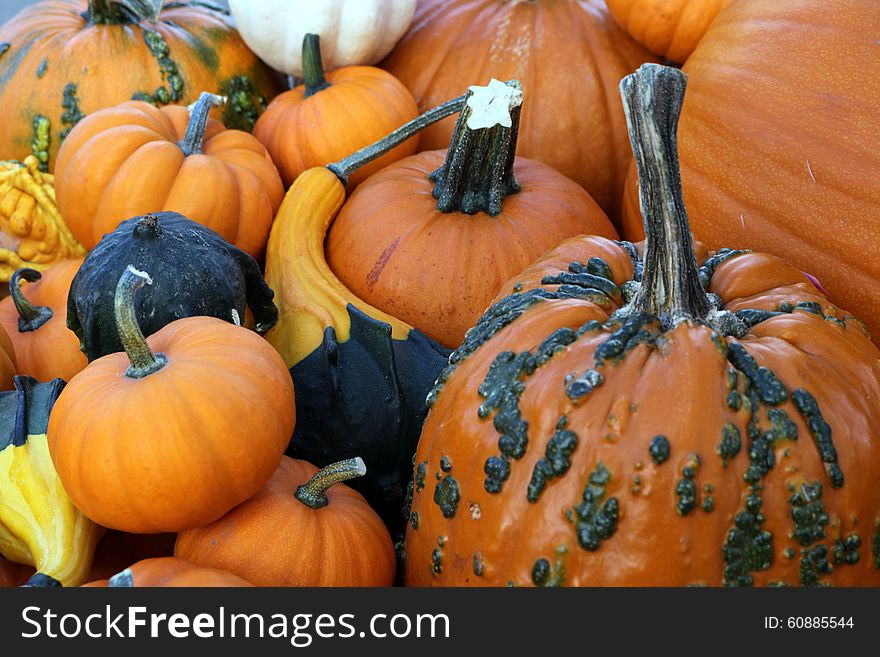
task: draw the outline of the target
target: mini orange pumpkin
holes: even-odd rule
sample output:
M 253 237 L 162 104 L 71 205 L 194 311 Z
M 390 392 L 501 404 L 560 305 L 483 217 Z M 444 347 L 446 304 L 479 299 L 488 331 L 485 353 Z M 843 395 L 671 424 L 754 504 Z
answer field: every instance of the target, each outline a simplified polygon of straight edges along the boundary
M 382 521 L 360 494 L 339 482 L 365 474 L 365 466 L 359 457 L 330 465 L 320 470 L 307 462 L 284 457 L 275 474 L 259 493 L 210 525 L 179 533 L 174 556 L 205 566 L 226 569 L 260 586 L 391 586 L 395 570 L 395 554 L 389 534 Z
M 5 390 L 11 390 L 15 387 L 13 378 L 17 372 L 16 356 L 13 343 L 10 337 L 4 328 L 0 325 L 0 391 Z
M 116 322 L 125 353 L 111 353 L 92 362 L 67 385 L 53 408 L 48 427 L 49 450 L 62 483 L 73 501 L 88 516 L 105 527 L 136 533 L 174 532 L 210 523 L 258 491 L 274 472 L 293 432 L 295 418 L 293 388 L 289 373 L 281 357 L 267 342 L 249 330 L 212 317 L 189 317 L 172 322 L 145 340 L 135 320 L 133 301 L 136 290 L 151 279 L 130 266 L 121 277 L 116 293 Z
M 82 586 L 87 587 L 252 587 L 252 584 L 233 574 L 219 569 L 198 566 L 181 559 L 170 557 L 144 559 L 117 573 L 108 579 L 92 581 Z
M 546 164 L 514 156 L 519 128 L 522 93 L 516 80 L 505 84 L 494 80 L 486 87 L 471 87 L 448 150 L 423 152 L 392 164 L 363 182 L 345 203 L 330 228 L 326 244 L 327 263 L 342 282 L 362 300 L 414 326 L 444 346 L 455 348 L 506 280 L 563 239 L 582 233 L 616 237 L 616 231 L 602 210 L 582 188 Z
M 76 238 L 90 249 L 125 218 L 172 209 L 214 230 L 225 239 L 258 259 L 262 256 L 273 218 L 284 192 L 280 177 L 263 145 L 253 135 L 237 130 L 226 130 L 221 122 L 208 118 L 212 108 L 224 104 L 226 98 L 203 92 L 198 101 L 189 108 L 173 105 L 160 109 L 141 101 L 133 101 L 96 112 L 79 122 L 67 137 L 59 153 L 55 171 L 56 193 L 60 210 Z
M 58 377 L 67 382 L 87 365 L 87 358 L 81 350 L 76 335 L 66 327 L 67 298 L 71 282 L 82 263 L 81 259 L 60 261 L 42 274 L 35 269 L 23 268 L 16 271 L 10 279 L 10 296 L 0 301 L 0 324 L 6 331 L 14 345 L 19 372 L 45 382 Z M 29 282 L 26 295 L 19 284 L 22 280 Z
M 256 123 L 254 133 L 266 146 L 279 169 L 285 184 L 289 186 L 306 169 L 334 162 L 359 149 L 373 143 L 402 124 L 418 116 L 418 108 L 412 94 L 393 75 L 379 68 L 364 66 L 343 67 L 328 74 L 325 78 L 317 35 L 307 34 L 303 42 L 303 84 L 276 97 Z M 353 187 L 379 169 L 417 151 L 418 136 L 414 136 L 356 172 L 349 181 Z

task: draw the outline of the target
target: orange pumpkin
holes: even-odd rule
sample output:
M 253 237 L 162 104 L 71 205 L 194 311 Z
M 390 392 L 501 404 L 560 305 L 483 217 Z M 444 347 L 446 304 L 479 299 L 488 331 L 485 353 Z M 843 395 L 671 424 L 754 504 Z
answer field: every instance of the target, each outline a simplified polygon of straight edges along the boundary
M 339 482 L 365 474 L 365 468 L 360 458 L 351 459 L 328 466 L 320 470 L 307 462 L 284 457 L 276 472 L 261 491 L 217 521 L 207 526 L 179 533 L 174 555 L 204 566 L 228 570 L 259 586 L 391 586 L 395 571 L 395 554 L 389 534 L 382 521 L 360 494 Z
M 133 302 L 135 291 L 150 280 L 147 274 L 128 267 L 116 290 L 116 322 L 125 353 L 111 353 L 92 362 L 67 384 L 53 408 L 48 427 L 49 450 L 59 477 L 72 500 L 86 515 L 105 527 L 135 533 L 174 532 L 210 523 L 258 491 L 274 472 L 293 432 L 295 414 L 292 381 L 283 360 L 271 346 L 252 331 L 213 317 L 189 317 L 172 322 L 145 340 L 136 322 Z
M 519 79 L 530 101 L 520 129 L 518 154 L 550 165 L 585 188 L 608 214 L 617 210 L 629 160 L 623 114 L 614 99 L 619 79 L 653 56 L 624 33 L 609 16 L 604 0 L 540 0 L 529 2 L 499 2 L 495 0 L 420 0 L 410 29 L 383 63 L 414 95 L 422 111 L 458 94 L 464 82 Z M 451 119 L 427 129 L 419 138 L 422 151 L 447 147 L 455 123 Z
M 768 254 L 726 250 L 711 252 L 692 244 L 678 180 L 674 130 L 686 78 L 677 70 L 648 64 L 621 84 L 641 178 L 648 238 L 642 248 L 590 236 L 568 240 L 510 281 L 440 376 L 419 443 L 406 544 L 407 585 L 649 586 L 787 584 L 879 585 L 880 501 L 875 490 L 880 461 L 880 354 L 857 319 L 831 304 L 799 270 Z
M 253 136 L 239 130 L 226 130 L 220 122 L 209 118 L 212 108 L 223 104 L 227 99 L 204 92 L 191 108 L 175 105 L 158 109 L 145 102 L 132 101 L 94 113 L 79 123 L 68 136 L 59 154 L 56 169 L 56 192 L 61 212 L 76 237 L 88 248 L 93 248 L 103 235 L 113 231 L 121 220 L 166 209 L 176 211 L 214 230 L 227 240 L 258 259 L 262 256 L 274 215 L 284 194 L 280 177 L 263 145 Z
M 163 10 L 163 0 L 51 0 L 31 4 L 0 28 L 0 104 L 4 109 L 4 119 L 0 124 L 0 159 L 24 160 L 28 155 L 35 154 L 45 172 L 54 169 L 54 160 L 63 141 L 80 119 L 91 113 L 135 98 L 157 104 L 194 102 L 204 89 L 233 97 L 222 118 L 227 126 L 250 130 L 259 113 L 278 89 L 277 76 L 248 49 L 235 29 L 228 11 L 196 0 L 169 3 Z
M 197 566 L 184 560 L 170 557 L 144 559 L 117 573 L 108 579 L 92 581 L 82 586 L 87 587 L 252 587 L 252 584 L 231 573 L 218 569 Z
M 371 66 L 348 66 L 333 71 L 325 77 L 317 35 L 307 34 L 303 42 L 303 84 L 276 97 L 255 125 L 254 133 L 266 146 L 279 169 L 285 184 L 289 186 L 305 169 L 326 165 L 374 142 L 418 115 L 417 103 L 403 84 L 386 71 Z M 356 172 L 349 181 L 353 187 L 373 173 L 399 159 L 417 152 L 418 136 L 414 136 Z
M 0 325 L 0 391 L 7 390 L 11 390 L 15 387 L 13 378 L 17 373 L 16 356 L 13 343 L 9 335 L 4 328 Z
M 412 325 L 446 347 L 457 347 L 469 327 L 477 320 L 504 281 L 565 238 L 584 233 L 616 237 L 615 230 L 604 213 L 583 189 L 548 165 L 514 156 L 520 122 L 521 92 L 517 84 L 494 81 L 487 87 L 472 87 L 448 150 L 424 152 L 390 165 L 361 184 L 343 206 L 329 230 L 326 246 L 327 261 L 335 274 L 360 299 Z M 498 106 L 510 107 L 497 116 L 486 112 Z
M 717 15 L 732 0 L 606 0 L 609 10 L 617 23 L 635 40 L 657 55 L 675 62 L 684 62 L 691 54 Z
M 680 131 L 682 182 L 695 236 L 712 247 L 748 247 L 775 253 L 801 269 L 815 275 L 830 292 L 834 301 L 859 314 L 876 338 L 880 333 L 880 261 L 875 254 L 880 226 L 880 156 L 876 147 L 880 124 L 880 61 L 876 42 L 880 29 L 880 3 L 846 0 L 832 3 L 795 0 L 753 0 L 733 3 L 717 19 L 684 69 L 690 78 L 690 91 L 682 111 Z M 627 239 L 641 239 L 635 171 L 628 182 L 622 232 Z
M 0 323 L 14 344 L 19 373 L 35 377 L 39 382 L 59 378 L 68 381 L 87 365 L 87 358 L 81 350 L 76 335 L 66 327 L 67 297 L 71 282 L 82 263 L 82 259 L 59 261 L 43 274 L 34 269 L 26 268 L 17 270 L 10 279 L 10 296 L 0 301 Z M 26 287 L 27 294 L 22 290 L 19 282 L 23 280 L 31 284 Z

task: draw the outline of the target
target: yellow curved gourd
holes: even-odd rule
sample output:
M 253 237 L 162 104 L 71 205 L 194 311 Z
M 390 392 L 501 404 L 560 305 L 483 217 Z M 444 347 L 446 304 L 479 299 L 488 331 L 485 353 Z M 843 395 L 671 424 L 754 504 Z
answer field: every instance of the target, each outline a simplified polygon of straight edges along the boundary
M 16 376 L 14 391 L 0 393 L 0 496 L 0 555 L 13 562 L 33 565 L 38 573 L 29 581 L 33 586 L 50 585 L 77 586 L 86 581 L 97 542 L 103 530 L 78 510 L 67 495 L 57 475 L 49 453 L 46 434 L 49 412 L 65 383 L 60 379 L 41 384 L 31 377 Z
M 39 161 L 33 156 L 28 156 L 24 162 L 10 161 L 0 162 L 0 281 L 6 282 L 17 269 L 27 267 L 44 270 L 60 259 L 84 257 L 87 251 L 75 238 L 63 220 L 55 200 L 54 176 L 39 170 Z

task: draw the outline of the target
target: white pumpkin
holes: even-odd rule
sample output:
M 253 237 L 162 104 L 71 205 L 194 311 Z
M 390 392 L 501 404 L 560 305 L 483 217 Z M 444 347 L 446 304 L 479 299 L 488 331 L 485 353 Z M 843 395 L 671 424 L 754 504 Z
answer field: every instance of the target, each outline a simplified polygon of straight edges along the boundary
M 319 34 L 321 41 L 321 48 L 325 70 L 330 70 L 345 66 L 377 63 L 388 54 L 409 27 L 418 0 L 229 0 L 230 7 L 244 41 L 261 59 L 277 70 L 297 77 L 301 76 L 301 51 L 304 36 L 308 33 Z

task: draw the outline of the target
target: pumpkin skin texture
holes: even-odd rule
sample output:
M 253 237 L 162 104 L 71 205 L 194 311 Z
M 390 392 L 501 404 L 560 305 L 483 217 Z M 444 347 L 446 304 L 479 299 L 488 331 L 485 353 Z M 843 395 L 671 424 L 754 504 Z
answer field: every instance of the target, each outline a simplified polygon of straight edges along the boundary
M 162 2 L 137 3 L 120 0 L 94 1 L 92 5 L 103 5 L 92 25 L 82 14 L 89 8 L 87 1 L 49 1 L 32 4 L 0 28 L 0 42 L 9 46 L 0 58 L 0 100 L 8 118 L 0 127 L 0 142 L 3 146 L 2 158 L 22 160 L 33 153 L 48 172 L 53 170 L 59 147 L 75 124 L 85 115 L 135 98 L 159 104 L 194 102 L 203 89 L 235 98 L 222 117 L 227 126 L 250 130 L 259 113 L 279 88 L 275 74 L 252 54 L 236 32 L 228 12 L 203 2 L 182 2 L 161 11 L 155 24 L 146 16 L 133 22 L 114 14 L 120 5 L 152 5 L 161 7 Z
M 108 579 L 89 582 L 85 587 L 252 587 L 252 584 L 231 573 L 219 569 L 200 567 L 181 559 L 169 557 L 143 559 Z
M 340 68 L 324 76 L 316 35 L 306 35 L 303 47 L 305 61 L 309 64 L 303 83 L 275 98 L 255 126 L 253 134 L 265 144 L 288 186 L 306 169 L 334 162 L 359 149 L 372 143 L 418 115 L 418 108 L 411 94 L 404 85 L 388 72 L 375 67 L 355 66 Z M 415 136 L 359 170 L 350 178 L 350 185 L 354 186 L 386 165 L 416 152 L 419 136 Z
M 717 15 L 732 0 L 607 0 L 608 9 L 615 20 L 633 39 L 657 55 L 678 63 L 686 61 Z
M 210 523 L 258 491 L 273 473 L 293 432 L 295 416 L 293 388 L 287 368 L 275 350 L 255 333 L 212 317 L 190 317 L 172 322 L 144 341 L 135 321 L 132 296 L 147 275 L 130 267 L 119 281 L 117 321 L 126 351 L 99 358 L 74 377 L 57 402 L 49 423 L 49 448 L 61 480 L 77 506 L 103 526 L 133 533 L 174 532 Z M 83 413 L 84 400 L 102 413 Z
M 0 327 L 0 391 L 14 389 L 14 384 L 13 379 L 17 372 L 17 365 L 15 352 L 13 343 L 9 335 L 4 328 Z
M 880 431 L 880 354 L 857 319 L 831 304 L 801 271 L 771 254 L 732 251 L 709 252 L 701 245 L 692 248 L 677 178 L 674 123 L 684 90 L 684 76 L 671 68 L 646 66 L 621 84 L 628 112 L 632 114 L 634 150 L 638 144 L 649 240 L 640 248 L 591 236 L 568 240 L 511 280 L 440 376 L 419 444 L 406 549 L 407 585 L 645 586 L 810 584 L 873 585 L 880 583 L 876 551 L 880 503 L 875 493 Z
M 181 213 L 219 233 L 223 238 L 258 259 L 262 257 L 271 224 L 284 192 L 280 177 L 266 149 L 253 135 L 237 130 L 226 130 L 221 122 L 207 117 L 211 107 L 223 103 L 219 96 L 203 94 L 190 112 L 185 106 L 171 105 L 159 109 L 142 101 L 132 101 L 96 112 L 79 123 L 68 136 L 58 156 L 56 167 L 56 188 L 60 209 L 72 231 L 87 248 L 93 248 L 104 235 L 113 231 L 121 220 L 150 212 L 173 211 Z
M 229 4 L 243 39 L 257 55 L 275 69 L 300 78 L 303 72 L 301 51 L 298 46 L 304 36 L 309 33 L 320 35 L 324 41 L 325 59 L 328 68 L 333 69 L 355 65 L 375 64 L 388 54 L 409 26 L 416 6 L 416 0 L 324 0 L 318 5 L 311 0 L 262 0 L 256 3 L 251 0 L 230 0 Z
M 317 473 L 319 469 L 306 462 L 284 457 L 277 471 L 262 490 L 219 520 L 210 525 L 180 533 L 175 548 L 175 556 L 205 566 L 225 569 L 260 586 L 392 586 L 395 569 L 395 556 L 391 539 L 382 521 L 359 493 L 340 483 L 326 489 L 323 507 L 312 508 L 293 495 Z
M 517 154 L 544 162 L 583 186 L 607 214 L 613 214 L 618 206 L 629 160 L 624 117 L 616 101 L 616 86 L 620 78 L 654 57 L 622 31 L 609 15 L 604 0 L 567 0 L 560 2 L 498 2 L 494 0 L 420 0 L 411 27 L 382 65 L 411 90 L 422 111 L 462 92 L 464 83 L 486 84 L 492 77 L 500 80 L 519 79 L 529 100 L 520 131 Z M 434 150 L 448 147 L 455 121 L 448 120 L 426 129 L 420 137 L 420 150 Z M 559 108 L 571 108 L 570 113 Z
M 133 218 L 122 223 L 90 252 L 71 283 L 67 309 L 67 326 L 79 337 L 82 349 L 91 361 L 123 349 L 115 324 L 115 297 L 118 280 L 129 264 L 155 273 L 156 284 L 147 288 L 137 297 L 136 306 L 140 328 L 148 336 L 175 320 L 192 316 L 213 316 L 232 323 L 240 323 L 246 316 L 246 305 L 254 311 L 257 332 L 262 333 L 271 328 L 277 318 L 277 309 L 272 301 L 274 294 L 264 281 L 256 263 L 249 255 L 226 242 L 216 233 L 177 213 L 162 212 Z
M 60 260 L 81 258 L 85 256 L 86 250 L 75 238 L 61 216 L 55 200 L 54 176 L 39 171 L 39 163 L 35 157 L 29 156 L 22 162 L 0 162 L 0 281 L 6 282 L 17 269 L 27 267 L 44 271 Z
M 733 4 L 720 14 L 684 68 L 691 80 L 679 127 L 682 182 L 695 236 L 712 247 L 746 247 L 775 253 L 820 280 L 835 301 L 863 319 L 875 337 L 880 334 L 880 262 L 875 256 L 876 235 L 880 229 L 880 155 L 875 147 L 880 126 L 880 117 L 874 109 L 880 102 L 880 61 L 876 56 L 875 34 L 880 27 L 880 5 L 852 0 L 824 4 L 799 0 L 760 0 Z M 628 181 L 622 231 L 627 240 L 641 239 L 634 173 Z M 822 67 L 803 64 L 822 61 Z
M 80 349 L 78 337 L 66 327 L 67 299 L 71 283 L 83 261 L 79 259 L 59 261 L 43 275 L 32 269 L 18 270 L 34 282 L 19 288 L 10 296 L 0 301 L 0 323 L 14 344 L 18 371 L 42 381 L 58 378 L 68 381 L 87 365 L 87 359 Z M 24 298 L 21 312 L 16 306 L 16 299 Z M 13 278 L 12 286 L 18 286 L 17 278 Z

